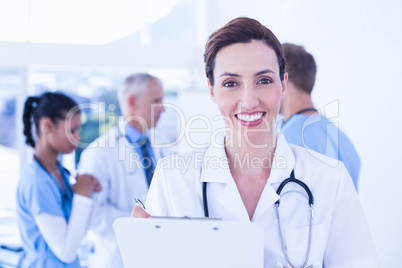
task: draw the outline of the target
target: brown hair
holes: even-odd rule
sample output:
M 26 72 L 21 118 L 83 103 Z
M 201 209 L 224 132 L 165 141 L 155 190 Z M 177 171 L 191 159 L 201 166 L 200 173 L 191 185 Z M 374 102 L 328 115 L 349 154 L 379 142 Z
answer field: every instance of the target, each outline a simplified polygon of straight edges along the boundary
M 289 76 L 288 79 L 300 90 L 310 95 L 314 86 L 317 68 L 316 63 L 313 56 L 305 50 L 303 46 L 287 43 L 285 43 L 282 45 L 286 62 L 287 63 L 286 70 Z
M 235 19 L 234 19 L 221 28 L 214 32 L 210 35 L 205 47 L 204 59 L 206 75 L 209 80 L 211 85 L 214 85 L 213 71 L 215 66 L 215 59 L 218 52 L 221 48 L 237 43 L 249 43 L 253 40 L 263 41 L 268 47 L 272 48 L 275 52 L 277 57 L 279 68 L 280 79 L 284 80 L 285 64 L 282 47 L 276 36 L 271 31 L 256 20 L 245 17 L 240 17 Z

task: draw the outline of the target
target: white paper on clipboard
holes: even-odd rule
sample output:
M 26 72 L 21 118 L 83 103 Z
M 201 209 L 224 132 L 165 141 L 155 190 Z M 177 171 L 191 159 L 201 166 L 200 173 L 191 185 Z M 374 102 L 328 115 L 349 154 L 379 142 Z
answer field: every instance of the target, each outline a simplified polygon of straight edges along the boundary
M 254 223 L 233 222 L 210 220 L 174 219 L 160 218 L 118 218 L 113 225 L 115 234 L 125 268 L 141 267 L 158 268 L 190 268 L 221 268 L 225 267 L 238 268 L 263 268 L 263 241 L 264 237 L 262 228 Z

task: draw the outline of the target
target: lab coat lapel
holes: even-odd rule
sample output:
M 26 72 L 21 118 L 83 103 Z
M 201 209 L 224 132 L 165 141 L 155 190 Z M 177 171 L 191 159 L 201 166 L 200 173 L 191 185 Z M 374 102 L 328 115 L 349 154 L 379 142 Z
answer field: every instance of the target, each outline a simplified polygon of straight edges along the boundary
M 223 136 L 221 141 L 222 146 L 218 148 L 211 146 L 207 151 L 205 155 L 204 161 L 210 161 L 214 158 L 226 160 L 226 165 L 221 165 L 218 167 L 212 167 L 208 164 L 203 167 L 201 175 L 201 182 L 222 183 L 226 183 L 225 189 L 215 198 L 219 202 L 238 219 L 244 221 L 249 221 L 248 213 L 243 203 L 236 185 L 230 172 L 225 151 L 223 146 L 224 140 Z M 289 145 L 283 135 L 278 135 L 277 142 L 277 146 L 274 157 L 270 176 L 265 186 L 262 194 L 258 203 L 252 219 L 254 221 L 268 210 L 280 197 L 276 194 L 276 190 L 282 181 L 290 177 L 290 173 L 295 167 L 295 157 Z M 301 171 L 295 170 L 296 177 L 299 172 Z
M 239 192 L 230 171 L 227 158 L 224 147 L 224 135 L 220 136 L 216 146 L 211 145 L 206 152 L 204 156 L 204 161 L 200 178 L 201 182 L 208 182 L 210 187 L 217 183 L 224 183 L 226 185 L 223 191 L 215 197 L 211 197 L 207 200 L 211 200 L 215 199 L 233 215 L 238 219 L 242 221 L 250 221 L 245 207 L 243 203 Z
M 122 118 L 120 118 L 118 126 L 117 138 L 118 154 L 119 161 L 121 166 L 121 170 L 125 170 L 123 174 L 127 174 L 129 177 L 138 176 L 144 172 L 138 172 L 142 170 L 140 167 L 142 162 L 141 161 L 140 156 L 137 152 L 134 146 L 126 137 L 126 130 L 127 122 Z
M 250 221 L 247 211 L 241 198 L 240 194 L 236 185 L 233 179 L 232 180 L 232 181 L 227 183 L 225 188 L 223 192 L 217 197 L 217 201 L 221 203 L 226 209 L 238 219 L 241 221 Z
M 271 172 L 260 198 L 253 216 L 253 221 L 254 221 L 268 210 L 280 197 L 280 196 L 276 194 L 276 190 L 279 184 L 284 180 L 288 178 L 295 165 L 295 159 L 293 153 L 290 148 L 288 144 L 282 135 L 278 135 L 277 142 L 277 147 L 275 151 Z
M 277 188 L 281 182 L 286 179 L 290 177 L 291 171 L 294 170 L 295 172 L 295 178 L 301 180 L 308 185 L 310 184 L 310 180 L 311 174 L 309 159 L 308 155 L 310 151 L 306 149 L 304 153 L 307 154 L 299 158 L 297 163 L 293 152 L 291 146 L 297 146 L 295 145 L 289 145 L 285 138 L 283 134 L 279 134 L 277 139 L 278 149 L 275 155 L 273 166 L 274 166 L 274 174 L 277 174 L 271 179 L 271 184 L 277 183 Z
M 291 172 L 295 166 L 295 158 L 293 153 L 289 145 L 286 140 L 281 133 L 277 138 L 277 145 L 274 156 L 270 175 L 268 181 L 269 184 L 279 183 L 286 179 L 286 178 L 290 177 Z
M 253 215 L 252 221 L 255 221 L 263 214 L 279 199 L 279 195 L 277 195 L 275 190 L 274 190 L 269 182 L 268 181 L 264 188 Z

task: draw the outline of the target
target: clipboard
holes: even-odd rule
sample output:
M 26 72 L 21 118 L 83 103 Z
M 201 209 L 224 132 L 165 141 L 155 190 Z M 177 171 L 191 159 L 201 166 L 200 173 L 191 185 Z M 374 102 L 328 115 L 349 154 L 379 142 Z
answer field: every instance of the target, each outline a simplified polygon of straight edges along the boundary
M 262 227 L 254 223 L 233 222 L 214 220 L 184 218 L 128 218 L 124 217 L 115 220 L 113 226 L 123 263 L 125 268 L 139 267 L 160 268 L 189 268 L 221 268 L 225 267 L 236 268 L 263 268 L 264 250 L 263 242 L 264 236 Z

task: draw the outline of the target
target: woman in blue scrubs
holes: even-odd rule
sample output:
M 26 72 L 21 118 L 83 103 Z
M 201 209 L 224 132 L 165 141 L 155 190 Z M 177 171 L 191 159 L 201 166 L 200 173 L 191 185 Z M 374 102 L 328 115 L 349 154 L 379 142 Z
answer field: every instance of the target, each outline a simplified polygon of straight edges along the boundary
M 23 243 L 24 253 L 20 260 L 19 267 L 80 267 L 77 255 L 77 250 L 86 231 L 90 216 L 92 201 L 90 197 L 93 191 L 98 191 L 102 188 L 96 178 L 86 174 L 77 175 L 75 185 L 70 185 L 70 174 L 57 160 L 59 155 L 71 153 L 80 139 L 79 130 L 81 126 L 81 120 L 77 104 L 73 100 L 62 94 L 56 93 L 46 93 L 38 97 L 29 97 L 25 103 L 23 119 L 26 143 L 34 148 L 34 160 L 23 169 L 17 190 L 17 208 L 19 228 Z M 36 130 L 36 140 L 32 134 L 32 120 Z

